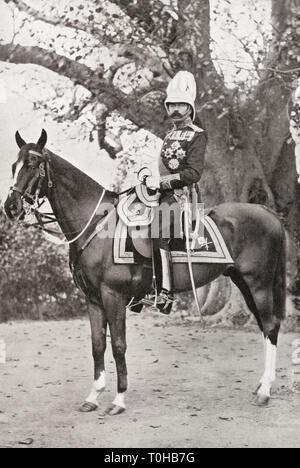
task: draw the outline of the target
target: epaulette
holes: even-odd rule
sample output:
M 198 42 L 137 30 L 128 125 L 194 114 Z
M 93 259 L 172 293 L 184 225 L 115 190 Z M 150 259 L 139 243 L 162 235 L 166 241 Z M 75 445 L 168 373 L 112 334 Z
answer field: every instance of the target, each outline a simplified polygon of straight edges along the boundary
M 199 127 L 192 123 L 189 123 L 187 126 L 193 130 L 195 132 L 204 132 L 204 128 L 203 130 L 201 127 Z

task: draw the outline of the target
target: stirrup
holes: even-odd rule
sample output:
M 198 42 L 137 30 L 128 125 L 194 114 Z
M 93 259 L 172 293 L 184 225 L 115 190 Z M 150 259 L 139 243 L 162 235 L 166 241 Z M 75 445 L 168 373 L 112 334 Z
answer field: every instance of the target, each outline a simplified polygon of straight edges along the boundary
M 126 310 L 129 311 L 137 313 L 140 313 L 142 310 L 144 306 L 144 304 L 142 300 L 140 298 L 132 297 L 131 301 L 129 303 L 126 307 Z
M 174 300 L 174 298 L 171 292 L 164 290 L 162 290 L 159 295 L 156 302 L 156 306 L 159 311 L 165 314 L 170 314 L 171 310 Z

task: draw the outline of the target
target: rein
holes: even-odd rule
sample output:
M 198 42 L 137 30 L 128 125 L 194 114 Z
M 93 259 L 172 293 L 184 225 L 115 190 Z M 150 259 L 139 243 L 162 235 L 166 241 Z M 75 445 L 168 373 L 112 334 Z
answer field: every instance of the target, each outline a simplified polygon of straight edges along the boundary
M 57 240 L 57 242 L 54 242 L 58 245 L 70 245 L 72 244 L 81 238 L 81 237 L 86 231 L 89 227 L 99 208 L 102 202 L 106 192 L 106 189 L 103 189 L 103 191 L 96 207 L 94 211 L 86 225 L 82 231 L 73 239 L 69 241 Z

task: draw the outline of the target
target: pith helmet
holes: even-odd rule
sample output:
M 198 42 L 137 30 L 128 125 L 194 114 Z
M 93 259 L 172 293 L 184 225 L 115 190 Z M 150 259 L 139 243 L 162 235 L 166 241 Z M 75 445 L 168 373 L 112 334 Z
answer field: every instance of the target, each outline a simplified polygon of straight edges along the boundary
M 187 71 L 179 71 L 174 77 L 169 84 L 167 88 L 167 97 L 165 103 L 166 109 L 168 104 L 173 103 L 184 103 L 188 104 L 192 107 L 193 111 L 192 116 L 193 121 L 195 117 L 195 102 L 197 91 L 196 82 L 193 74 Z

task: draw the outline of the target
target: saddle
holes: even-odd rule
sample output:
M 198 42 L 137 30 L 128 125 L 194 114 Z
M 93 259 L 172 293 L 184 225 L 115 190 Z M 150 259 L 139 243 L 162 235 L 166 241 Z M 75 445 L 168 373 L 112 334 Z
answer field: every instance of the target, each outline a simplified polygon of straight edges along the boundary
M 114 239 L 114 262 L 118 264 L 136 264 L 143 263 L 152 258 L 152 243 L 151 238 L 152 232 L 151 228 L 155 217 L 155 210 L 159 205 L 160 194 L 149 191 L 145 185 L 139 185 L 135 188 L 134 193 L 122 195 L 117 207 L 118 219 Z M 191 213 L 189 218 L 190 224 L 189 228 L 190 236 L 189 243 L 192 263 L 234 263 L 224 240 L 216 224 L 208 214 L 204 215 L 203 205 L 199 204 L 198 213 Z M 184 234 L 183 225 L 177 227 L 177 232 L 181 231 L 181 236 L 177 236 L 170 241 L 170 247 L 172 263 L 187 263 L 186 239 Z

